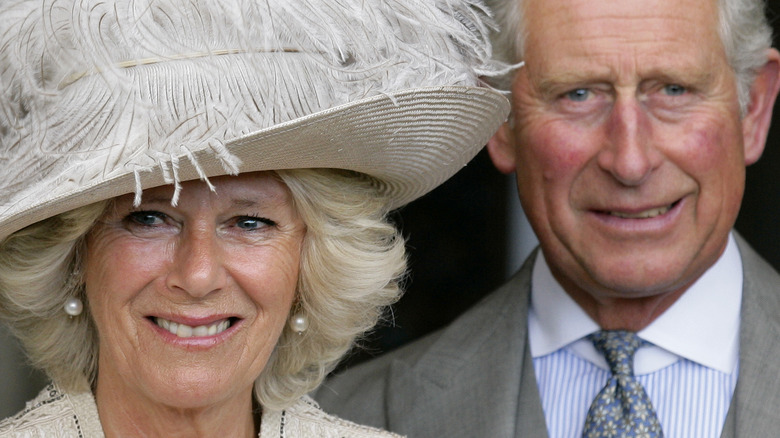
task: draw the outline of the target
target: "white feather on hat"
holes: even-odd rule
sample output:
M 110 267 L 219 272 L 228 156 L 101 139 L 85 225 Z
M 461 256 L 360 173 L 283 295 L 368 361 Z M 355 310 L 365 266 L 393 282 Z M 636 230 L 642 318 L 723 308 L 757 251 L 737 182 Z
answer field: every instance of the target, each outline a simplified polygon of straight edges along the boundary
M 479 76 L 498 74 L 507 67 L 492 61 L 488 34 L 492 24 L 481 0 L 26 0 L 4 2 L 0 18 L 0 238 L 37 221 L 86 204 L 135 191 L 137 203 L 144 188 L 173 184 L 190 179 L 242 172 L 291 168 L 333 167 L 358 171 L 375 177 L 397 207 L 420 196 L 451 176 L 477 153 L 508 113 L 509 103 L 500 93 L 480 86 Z

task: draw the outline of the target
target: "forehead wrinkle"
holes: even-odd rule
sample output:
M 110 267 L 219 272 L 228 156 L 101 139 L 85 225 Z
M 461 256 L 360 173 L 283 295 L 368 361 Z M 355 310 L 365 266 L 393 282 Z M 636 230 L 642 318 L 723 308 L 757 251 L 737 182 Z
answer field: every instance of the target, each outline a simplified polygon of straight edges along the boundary
M 230 198 L 229 203 L 231 207 L 236 209 L 253 208 L 265 205 L 277 205 L 289 202 L 289 196 L 285 190 L 278 190 L 274 189 L 253 191 L 252 190 L 251 195 L 241 194 Z
M 551 24 L 566 24 L 572 22 L 584 22 L 595 19 L 637 20 L 643 22 L 649 19 L 677 20 L 689 24 L 697 21 L 701 21 L 708 25 L 717 24 L 719 11 L 717 3 L 718 0 L 688 0 L 686 5 L 686 0 L 678 0 L 680 5 L 673 10 L 664 9 L 667 0 L 642 0 L 642 8 L 635 7 L 622 0 L 601 0 L 604 4 L 609 3 L 615 6 L 608 11 L 592 8 L 592 0 L 527 0 L 523 2 L 526 20 L 534 14 L 541 14 L 537 9 L 541 8 L 541 13 L 544 19 L 543 26 L 549 26 L 553 29 L 559 29 Z M 684 13 L 680 8 L 696 7 L 697 14 Z M 706 9 L 708 13 L 703 13 Z
M 529 36 L 528 41 L 544 42 L 541 47 L 552 45 L 564 46 L 579 51 L 569 55 L 588 55 L 582 51 L 591 48 L 608 47 L 617 41 L 623 44 L 640 44 L 645 43 L 658 45 L 666 41 L 672 44 L 681 43 L 687 45 L 694 39 L 716 41 L 720 45 L 718 8 L 713 4 L 696 4 L 697 10 L 708 9 L 707 13 L 687 14 L 677 10 L 671 11 L 666 8 L 654 9 L 651 4 L 644 8 L 639 8 L 614 2 L 614 10 L 606 11 L 589 7 L 589 0 L 580 2 L 568 0 L 540 0 L 526 2 Z M 692 6 L 688 1 L 684 8 L 689 10 Z M 572 39 L 574 44 L 565 42 Z M 627 47 L 617 47 L 619 51 Z M 608 44 L 602 46 L 603 41 Z

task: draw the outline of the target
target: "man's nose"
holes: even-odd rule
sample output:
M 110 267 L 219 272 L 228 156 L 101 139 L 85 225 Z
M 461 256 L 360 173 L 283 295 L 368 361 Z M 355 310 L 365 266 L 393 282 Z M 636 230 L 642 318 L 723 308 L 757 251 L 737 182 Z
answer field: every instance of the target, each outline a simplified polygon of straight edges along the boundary
M 653 130 L 650 118 L 637 100 L 633 97 L 618 99 L 614 105 L 604 127 L 606 142 L 598 157 L 598 163 L 601 168 L 610 174 L 624 186 L 640 186 L 662 162 L 662 155 L 654 146 Z

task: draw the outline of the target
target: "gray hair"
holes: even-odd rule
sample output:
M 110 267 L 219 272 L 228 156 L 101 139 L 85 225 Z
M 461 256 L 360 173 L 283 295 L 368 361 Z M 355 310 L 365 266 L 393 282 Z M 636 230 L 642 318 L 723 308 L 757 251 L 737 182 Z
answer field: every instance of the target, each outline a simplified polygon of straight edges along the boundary
M 743 114 L 746 112 L 750 98 L 750 90 L 758 69 L 766 63 L 766 50 L 772 46 L 772 30 L 765 13 L 765 0 L 718 0 L 719 10 L 719 33 L 729 63 L 736 75 L 739 104 Z M 501 30 L 493 35 L 494 53 L 497 59 L 511 63 L 516 63 L 524 58 L 524 43 L 528 37 L 523 16 L 523 0 L 484 0 L 492 10 Z M 511 89 L 510 83 L 511 78 L 505 76 L 495 84 L 502 89 Z
M 323 169 L 300 169 L 275 172 L 292 193 L 294 203 L 306 226 L 297 291 L 298 303 L 291 313 L 304 311 L 310 322 L 309 329 L 299 336 L 286 326 L 266 367 L 255 383 L 255 395 L 262 406 L 269 409 L 281 409 L 315 388 L 361 335 L 377 323 L 385 307 L 395 302 L 401 295 L 399 284 L 406 269 L 404 241 L 399 232 L 387 219 L 387 201 L 379 195 L 374 179 L 353 172 Z M 0 316 L 22 343 L 33 366 L 41 369 L 65 391 L 85 391 L 95 384 L 97 376 L 98 335 L 87 304 L 80 316 L 71 319 L 62 309 L 67 297 L 76 296 L 86 300 L 80 267 L 85 248 L 85 237 L 112 202 L 103 201 L 70 211 L 34 224 L 9 236 L 0 246 Z

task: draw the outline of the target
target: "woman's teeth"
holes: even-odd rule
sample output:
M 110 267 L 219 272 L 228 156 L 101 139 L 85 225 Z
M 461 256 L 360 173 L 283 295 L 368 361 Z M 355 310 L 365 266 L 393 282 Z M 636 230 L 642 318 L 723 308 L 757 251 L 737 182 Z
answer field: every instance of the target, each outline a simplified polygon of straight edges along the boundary
M 633 219 L 641 219 L 652 218 L 663 214 L 667 212 L 671 209 L 671 206 L 662 207 L 651 209 L 636 213 L 627 213 L 614 211 L 610 211 L 609 214 L 615 216 L 622 218 Z
M 221 321 L 213 323 L 209 325 L 203 325 L 194 327 L 179 323 L 176 323 L 159 317 L 155 317 L 154 320 L 158 326 L 181 338 L 197 337 L 212 336 L 218 334 L 229 328 L 231 324 L 229 319 L 225 319 Z

